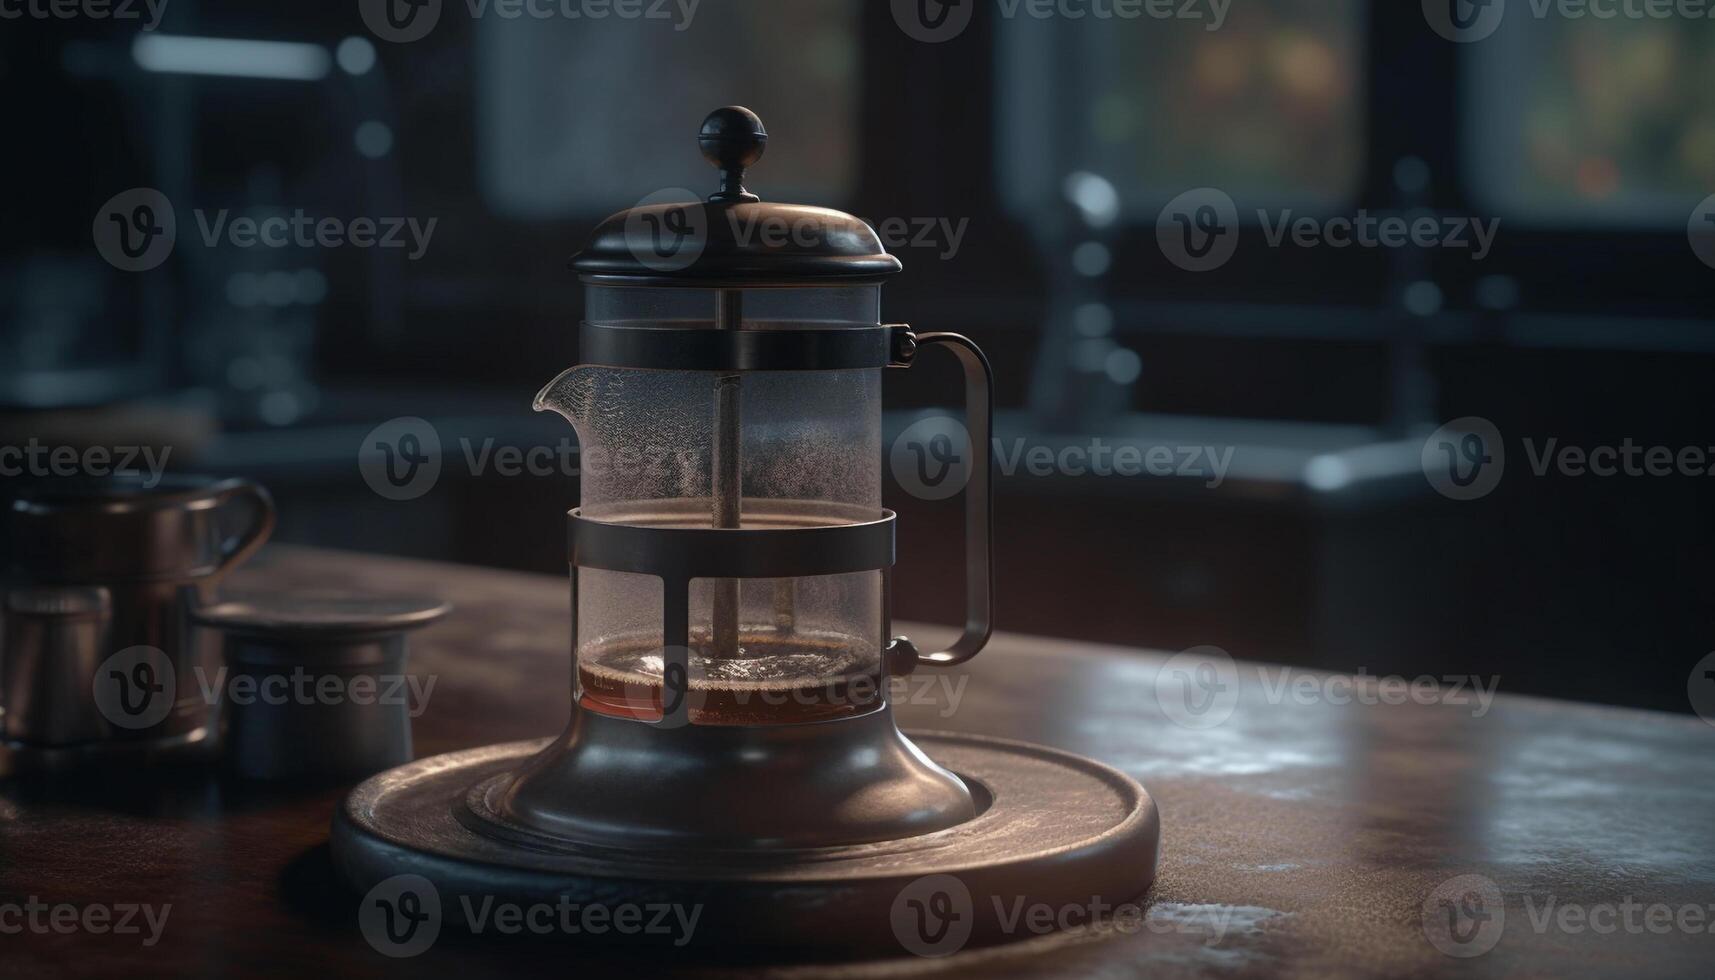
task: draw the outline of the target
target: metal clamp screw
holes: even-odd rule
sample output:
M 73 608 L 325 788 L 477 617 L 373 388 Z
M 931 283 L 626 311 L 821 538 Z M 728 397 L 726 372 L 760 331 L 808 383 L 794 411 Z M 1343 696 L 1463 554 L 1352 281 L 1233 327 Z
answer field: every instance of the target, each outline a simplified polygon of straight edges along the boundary
M 908 367 L 914 361 L 918 348 L 916 336 L 907 324 L 887 325 L 890 332 L 890 367 Z

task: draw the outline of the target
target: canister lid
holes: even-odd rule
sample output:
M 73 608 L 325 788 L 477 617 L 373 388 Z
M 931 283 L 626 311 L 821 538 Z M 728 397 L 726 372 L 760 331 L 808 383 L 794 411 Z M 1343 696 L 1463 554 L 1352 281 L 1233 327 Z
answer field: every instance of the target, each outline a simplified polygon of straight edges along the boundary
M 874 282 L 901 271 L 899 260 L 886 251 L 874 229 L 856 216 L 824 208 L 764 202 L 744 187 L 745 171 L 763 157 L 769 137 L 759 117 L 745 107 L 729 106 L 709 114 L 697 137 L 703 156 L 721 172 L 720 188 L 705 202 L 646 203 L 610 216 L 597 227 L 584 250 L 573 257 L 571 265 L 586 282 L 620 285 L 685 286 L 804 286 Z
M 377 596 L 327 592 L 287 592 L 236 596 L 192 611 L 192 618 L 201 625 L 217 628 L 231 635 L 274 638 L 286 644 L 407 632 L 436 622 L 451 610 L 450 604 L 435 598 L 400 596 Z

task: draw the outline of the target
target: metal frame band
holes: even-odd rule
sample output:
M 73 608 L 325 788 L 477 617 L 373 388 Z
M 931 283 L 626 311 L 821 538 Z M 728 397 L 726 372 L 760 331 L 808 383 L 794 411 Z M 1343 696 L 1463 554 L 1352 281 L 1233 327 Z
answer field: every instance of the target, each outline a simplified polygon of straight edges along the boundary
M 748 290 L 759 289 L 790 289 L 882 285 L 900 270 L 896 268 L 855 266 L 839 274 L 791 275 L 784 269 L 760 270 L 734 275 L 691 275 L 667 273 L 630 273 L 583 271 L 578 274 L 581 284 L 618 288 L 674 288 L 697 289 L 740 288 Z
M 885 510 L 875 519 L 871 509 L 814 501 L 772 500 L 746 513 L 747 528 L 720 528 L 697 525 L 708 520 L 708 501 L 692 499 L 639 502 L 614 511 L 609 522 L 586 517 L 580 507 L 567 514 L 575 650 L 580 570 L 587 568 L 652 575 L 662 579 L 663 716 L 649 724 L 675 729 L 689 724 L 690 621 L 689 591 L 693 579 L 789 578 L 871 571 L 881 571 L 883 593 L 881 635 L 887 637 L 890 626 L 886 595 L 895 558 L 895 513 Z
M 568 513 L 569 557 L 574 566 L 653 575 L 672 581 L 699 578 L 791 578 L 889 569 L 895 562 L 895 513 L 884 510 L 880 519 L 831 525 L 747 517 L 747 521 L 764 525 L 745 528 L 677 527 L 601 521 L 584 516 L 579 508 Z
M 750 371 L 794 371 L 881 368 L 897 364 L 896 352 L 910 328 L 892 325 L 813 327 L 807 325 L 738 330 L 631 326 L 582 322 L 579 327 L 579 364 L 634 369 L 737 372 Z

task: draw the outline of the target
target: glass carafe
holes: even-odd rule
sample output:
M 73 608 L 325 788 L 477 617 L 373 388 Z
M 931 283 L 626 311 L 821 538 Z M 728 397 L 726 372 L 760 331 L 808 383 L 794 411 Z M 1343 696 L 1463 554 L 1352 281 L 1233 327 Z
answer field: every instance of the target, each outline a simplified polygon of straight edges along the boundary
M 632 368 L 588 364 L 565 371 L 538 394 L 536 408 L 556 411 L 574 424 L 581 447 L 581 516 L 586 520 L 639 527 L 760 530 L 838 527 L 877 521 L 884 515 L 881 503 L 881 369 L 719 371 Z M 788 724 L 860 714 L 881 706 L 886 628 L 882 569 L 794 577 L 689 579 L 686 693 L 691 724 Z M 678 348 L 693 349 L 702 334 L 726 330 L 874 330 L 880 314 L 877 285 L 745 290 L 590 286 L 584 335 L 625 340 L 641 329 L 678 336 Z M 576 568 L 576 697 L 582 709 L 655 722 L 663 717 L 668 638 L 663 635 L 664 578 L 646 573 Z

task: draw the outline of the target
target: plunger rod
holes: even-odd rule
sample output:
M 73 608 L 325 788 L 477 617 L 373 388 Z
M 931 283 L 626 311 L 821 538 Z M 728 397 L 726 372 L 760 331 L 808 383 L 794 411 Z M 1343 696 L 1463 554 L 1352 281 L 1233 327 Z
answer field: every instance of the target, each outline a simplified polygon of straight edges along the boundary
M 742 516 L 741 443 L 741 375 L 721 374 L 716 380 L 712 478 L 712 526 L 718 528 L 739 528 Z M 739 630 L 739 580 L 727 579 L 714 582 L 712 621 L 713 656 L 717 658 L 736 658 L 740 653 Z M 716 329 L 736 330 L 742 327 L 742 291 L 721 289 L 717 294 Z

